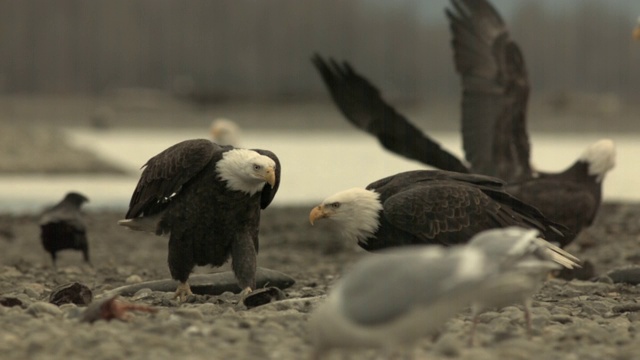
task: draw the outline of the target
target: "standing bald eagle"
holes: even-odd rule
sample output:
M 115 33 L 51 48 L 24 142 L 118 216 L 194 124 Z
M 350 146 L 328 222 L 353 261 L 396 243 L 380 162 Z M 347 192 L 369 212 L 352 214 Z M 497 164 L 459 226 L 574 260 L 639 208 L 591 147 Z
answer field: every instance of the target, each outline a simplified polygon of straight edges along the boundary
M 42 244 L 46 251 L 50 253 L 54 267 L 56 264 L 56 253 L 61 250 L 68 249 L 81 250 L 85 262 L 89 263 L 88 242 L 86 234 L 86 227 L 84 219 L 80 209 L 84 203 L 89 201 L 88 197 L 76 192 L 69 192 L 65 196 L 59 203 L 43 212 L 40 218 L 41 238 Z
M 509 195 L 504 189 L 501 180 L 485 176 L 442 171 L 417 170 L 396 174 L 369 184 L 365 189 L 355 188 L 338 193 L 327 198 L 310 212 L 309 218 L 312 225 L 316 219 L 330 218 L 339 224 L 345 237 L 356 241 L 364 250 L 373 251 L 390 247 L 420 244 L 430 244 L 453 245 L 467 242 L 471 237 L 480 231 L 511 226 L 518 226 L 536 229 L 549 241 L 562 242 L 563 236 L 558 229 L 558 225 L 547 219 L 536 209 Z
M 150 159 L 145 165 L 137 186 L 132 196 L 126 218 L 118 223 L 134 230 L 151 231 L 158 235 L 169 234 L 168 262 L 171 276 L 180 283 L 176 291 L 176 297 L 183 298 L 191 293 L 187 280 L 195 265 L 221 266 L 231 257 L 233 270 L 241 289 L 246 293 L 255 288 L 256 256 L 258 249 L 259 212 L 270 204 L 278 189 L 280 178 L 280 166 L 278 158 L 271 151 L 242 149 L 229 146 L 221 146 L 204 139 L 184 141 L 172 146 Z
M 486 0 L 451 0 L 452 8 L 446 10 L 453 38 L 455 70 L 461 75 L 463 91 L 461 129 L 466 162 L 456 157 L 420 130 L 382 98 L 380 91 L 346 62 L 324 61 L 318 54 L 312 59 L 338 108 L 352 124 L 376 137 L 388 149 L 398 154 L 444 170 L 480 174 L 497 177 L 509 183 L 507 191 L 539 209 L 546 216 L 572 230 L 563 239 L 562 246 L 569 244 L 582 229 L 592 224 L 602 201 L 602 183 L 605 176 L 615 165 L 615 145 L 610 139 L 603 139 L 589 146 L 579 158 L 564 171 L 553 173 L 536 171 L 530 162 L 530 146 L 526 122 L 526 114 L 530 87 L 524 57 L 518 45 L 510 37 L 507 27 L 497 11 Z

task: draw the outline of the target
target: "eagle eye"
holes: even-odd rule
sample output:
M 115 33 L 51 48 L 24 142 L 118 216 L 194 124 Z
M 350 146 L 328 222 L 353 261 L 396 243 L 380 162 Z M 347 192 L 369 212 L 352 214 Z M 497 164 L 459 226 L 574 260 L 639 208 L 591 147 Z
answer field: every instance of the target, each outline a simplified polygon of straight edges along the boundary
M 335 209 L 339 208 L 341 205 L 341 203 L 339 202 L 333 202 L 335 203 L 331 203 L 330 206 Z
M 253 167 L 254 171 L 258 171 L 262 169 L 262 166 L 257 164 L 254 164 Z

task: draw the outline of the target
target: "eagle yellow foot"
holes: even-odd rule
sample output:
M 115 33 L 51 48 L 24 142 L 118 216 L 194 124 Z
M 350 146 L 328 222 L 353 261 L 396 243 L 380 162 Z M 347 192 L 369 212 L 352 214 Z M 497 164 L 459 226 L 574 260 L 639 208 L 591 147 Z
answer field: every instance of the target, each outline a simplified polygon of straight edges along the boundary
M 251 293 L 252 291 L 253 290 L 249 287 L 247 287 L 241 291 L 240 296 L 243 297 Z
M 184 302 L 188 296 L 193 294 L 188 283 L 184 282 L 185 283 L 180 283 L 177 287 L 174 297 L 174 299 L 178 299 L 182 302 Z

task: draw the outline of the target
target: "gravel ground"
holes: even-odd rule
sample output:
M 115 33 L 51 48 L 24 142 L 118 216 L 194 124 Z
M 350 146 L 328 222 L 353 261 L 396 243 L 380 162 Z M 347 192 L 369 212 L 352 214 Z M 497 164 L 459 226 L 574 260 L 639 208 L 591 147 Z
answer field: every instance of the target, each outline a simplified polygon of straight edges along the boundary
M 185 303 L 176 302 L 170 293 L 142 291 L 123 300 L 157 309 L 155 313 L 137 312 L 127 321 L 98 321 L 92 324 L 79 321 L 86 307 L 67 304 L 57 306 L 49 303 L 49 295 L 58 286 L 74 282 L 85 283 L 97 297 L 109 290 L 129 283 L 169 278 L 166 261 L 167 239 L 129 231 L 116 225 L 123 214 L 87 207 L 90 250 L 93 266 L 84 264 L 78 251 L 60 252 L 57 269 L 52 266 L 49 256 L 40 245 L 36 215 L 0 214 L 0 304 L 0 352 L 3 359 L 198 359 L 303 359 L 308 357 L 311 349 L 306 326 L 309 314 L 340 276 L 367 253 L 340 240 L 326 222 L 310 227 L 306 218 L 311 206 L 300 208 L 268 208 L 262 219 L 259 266 L 281 271 L 296 279 L 296 284 L 285 291 L 289 299 L 247 310 L 235 294 L 197 295 Z M 482 314 L 477 330 L 477 346 L 467 347 L 466 343 L 471 323 L 468 310 L 449 321 L 438 336 L 424 339 L 416 346 L 414 354 L 416 359 L 640 359 L 640 345 L 635 335 L 640 329 L 640 286 L 614 283 L 603 276 L 600 281 L 550 280 L 533 299 L 533 337 L 528 339 L 520 304 Z M 0 173 L 67 172 L 116 172 L 120 171 L 92 155 L 70 148 L 37 110 L 60 108 L 11 100 L 11 116 L 4 116 L 0 134 L 0 154 L 12 156 L 0 156 Z M 602 275 L 612 269 L 640 263 L 640 204 L 607 203 L 602 207 L 596 224 L 582 234 L 567 250 L 594 264 L 596 275 Z M 85 125 L 87 119 L 107 127 L 120 125 L 102 117 L 96 120 L 94 109 L 101 103 L 82 104 L 84 114 L 66 125 Z M 387 357 L 372 349 L 353 353 L 333 352 L 329 359 L 383 359 Z M 193 123 L 208 123 L 211 114 L 199 114 L 187 119 Z M 66 112 L 47 111 L 45 115 L 68 119 Z M 30 128 L 12 125 L 16 117 L 22 118 Z M 228 270 L 228 265 L 220 269 L 200 268 L 197 272 Z M 20 304 L 12 307 L 7 299 L 17 299 Z M 246 118 L 256 118 L 249 108 Z M 336 123 L 346 126 L 336 115 Z
M 136 312 L 129 321 L 98 321 L 92 324 L 78 321 L 85 307 L 71 304 L 56 306 L 48 303 L 50 293 L 57 286 L 76 281 L 87 285 L 96 297 L 108 290 L 131 282 L 169 278 L 166 262 L 166 238 L 128 231 L 114 224 L 123 214 L 86 209 L 93 268 L 82 262 L 80 253 L 72 251 L 60 252 L 57 270 L 51 266 L 50 259 L 40 245 L 37 218 L 32 215 L 0 215 L 0 240 L 3 250 L 0 254 L 0 293 L 6 298 L 18 298 L 22 306 L 0 306 L 0 316 L 4 325 L 0 330 L 0 351 L 5 359 L 91 358 L 96 359 L 170 359 L 229 359 L 233 358 L 306 359 L 311 349 L 306 326 L 309 314 L 338 278 L 356 261 L 367 254 L 354 245 L 341 242 L 328 224 L 311 227 L 306 220 L 309 208 L 267 208 L 262 219 L 259 265 L 286 273 L 296 279 L 296 284 L 285 291 L 289 299 L 248 310 L 240 303 L 237 295 L 226 293 L 218 296 L 196 295 L 184 304 L 171 300 L 171 293 L 145 292 L 123 299 L 133 303 L 152 306 L 157 309 L 156 313 Z M 415 349 L 415 359 L 638 359 L 640 347 L 635 335 L 640 329 L 640 286 L 625 284 L 613 284 L 604 277 L 601 281 L 551 280 L 535 297 L 533 308 L 533 337 L 528 339 L 521 309 L 519 304 L 483 314 L 480 318 L 475 348 L 466 346 L 470 321 L 469 312 L 465 311 L 447 323 L 439 336 L 422 340 Z M 603 274 L 612 269 L 640 262 L 640 249 L 638 245 L 640 204 L 605 204 L 595 225 L 583 234 L 568 249 L 577 255 L 594 263 L 597 274 Z M 377 352 L 364 350 L 353 353 L 333 352 L 329 359 L 357 358 L 366 359 L 385 358 Z M 221 269 L 199 268 L 197 272 L 213 272 Z

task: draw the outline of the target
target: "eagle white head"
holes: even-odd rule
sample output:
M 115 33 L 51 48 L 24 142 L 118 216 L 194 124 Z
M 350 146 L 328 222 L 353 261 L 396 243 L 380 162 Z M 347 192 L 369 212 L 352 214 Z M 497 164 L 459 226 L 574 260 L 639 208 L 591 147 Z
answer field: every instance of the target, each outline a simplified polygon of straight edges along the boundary
M 247 149 L 233 149 L 224 153 L 222 158 L 216 165 L 216 170 L 219 174 L 218 177 L 226 182 L 229 189 L 246 193 L 252 195 L 261 190 L 266 182 L 273 188 L 276 182 L 276 164 L 274 160 L 255 151 Z
M 309 216 L 310 223 L 313 225 L 315 220 L 328 218 L 335 221 L 339 226 L 344 236 L 351 240 L 360 241 L 366 243 L 368 239 L 375 233 L 380 225 L 379 217 L 383 207 L 379 200 L 379 194 L 373 191 L 360 188 L 352 188 L 335 194 L 327 198 L 319 205 L 312 209 Z
M 616 150 L 613 141 L 609 139 L 601 139 L 587 148 L 580 157 L 579 160 L 588 163 L 589 168 L 588 169 L 589 175 L 596 176 L 598 183 L 602 181 L 607 172 L 611 170 L 615 165 Z
M 220 145 L 226 146 L 224 145 L 238 146 L 240 133 L 240 129 L 238 125 L 234 122 L 228 119 L 222 118 L 217 119 L 213 120 L 210 126 L 210 133 L 212 141 Z

